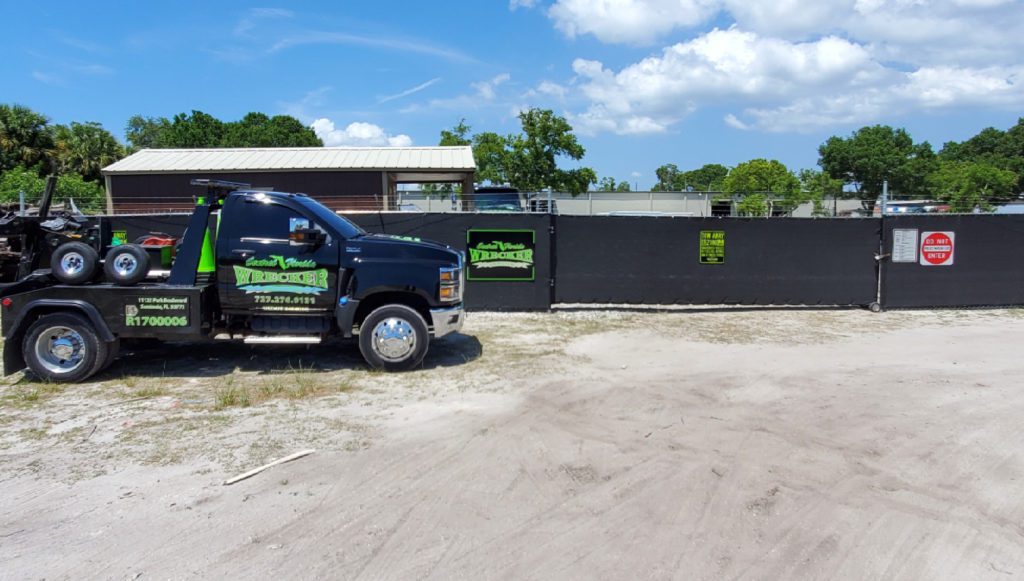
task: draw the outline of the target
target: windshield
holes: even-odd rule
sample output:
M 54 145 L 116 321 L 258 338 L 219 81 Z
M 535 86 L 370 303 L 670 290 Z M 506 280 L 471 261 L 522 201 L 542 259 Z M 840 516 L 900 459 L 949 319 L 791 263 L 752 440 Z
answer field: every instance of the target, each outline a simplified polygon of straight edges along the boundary
M 308 198 L 296 197 L 316 218 L 325 224 L 337 230 L 340 235 L 346 239 L 350 239 L 359 236 L 364 235 L 366 232 L 358 226 L 314 200 Z
M 518 194 L 514 193 L 477 193 L 474 202 L 476 209 L 480 211 L 522 211 Z

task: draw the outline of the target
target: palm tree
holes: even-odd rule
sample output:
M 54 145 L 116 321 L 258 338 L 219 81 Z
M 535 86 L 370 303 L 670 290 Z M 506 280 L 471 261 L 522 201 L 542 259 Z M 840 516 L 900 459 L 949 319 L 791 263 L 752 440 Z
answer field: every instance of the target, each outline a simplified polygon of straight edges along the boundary
M 59 163 L 61 173 L 74 172 L 83 176 L 86 180 L 99 181 L 101 177 L 101 169 L 124 156 L 124 148 L 115 138 L 98 123 L 94 122 L 80 123 L 72 122 L 70 126 L 56 126 L 55 133 L 56 157 Z
M 46 117 L 24 106 L 0 104 L 0 172 L 19 166 L 32 167 L 48 162 L 54 151 L 53 137 Z

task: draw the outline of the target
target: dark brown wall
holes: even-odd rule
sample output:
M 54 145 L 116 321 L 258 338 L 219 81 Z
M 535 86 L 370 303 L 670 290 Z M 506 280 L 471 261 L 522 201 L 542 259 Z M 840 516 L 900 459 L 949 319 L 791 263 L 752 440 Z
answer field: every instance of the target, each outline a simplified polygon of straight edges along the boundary
M 171 174 L 143 174 L 110 176 L 115 212 L 187 210 L 193 206 L 192 198 L 203 194 L 203 189 L 188 185 L 193 178 L 211 178 L 248 183 L 257 188 L 271 188 L 277 191 L 307 194 L 335 210 L 380 210 L 383 191 L 382 172 L 366 171 L 341 172 L 319 171 L 295 172 L 236 172 L 228 173 L 206 172 Z

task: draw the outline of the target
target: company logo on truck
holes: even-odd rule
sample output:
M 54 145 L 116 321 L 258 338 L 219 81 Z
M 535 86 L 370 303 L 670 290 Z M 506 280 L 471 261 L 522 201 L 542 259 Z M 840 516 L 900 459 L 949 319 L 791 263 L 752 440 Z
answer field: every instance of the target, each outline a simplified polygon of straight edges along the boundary
M 328 270 L 323 268 L 316 270 L 317 263 L 312 260 L 302 260 L 275 255 L 264 258 L 249 258 L 243 266 L 234 266 L 235 280 L 236 286 L 247 294 L 260 293 L 277 293 L 318 294 L 328 289 Z M 259 268 L 270 268 L 275 270 L 263 270 Z M 291 270 L 304 268 L 314 270 Z

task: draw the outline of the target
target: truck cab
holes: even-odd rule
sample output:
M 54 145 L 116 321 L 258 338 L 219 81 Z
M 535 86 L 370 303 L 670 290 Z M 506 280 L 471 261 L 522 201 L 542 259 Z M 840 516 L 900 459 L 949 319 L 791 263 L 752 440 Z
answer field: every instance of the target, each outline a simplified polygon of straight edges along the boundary
M 391 371 L 409 370 L 421 364 L 431 341 L 460 329 L 463 323 L 463 254 L 445 245 L 413 239 L 368 233 L 306 195 L 222 187 L 196 206 L 170 272 L 128 286 L 93 280 L 77 286 L 59 283 L 44 269 L 1 291 L 6 375 L 28 366 L 36 375 L 51 381 L 82 381 L 113 361 L 121 338 L 192 340 L 236 340 L 254 344 L 314 344 L 333 336 L 358 339 L 360 350 L 370 367 Z

